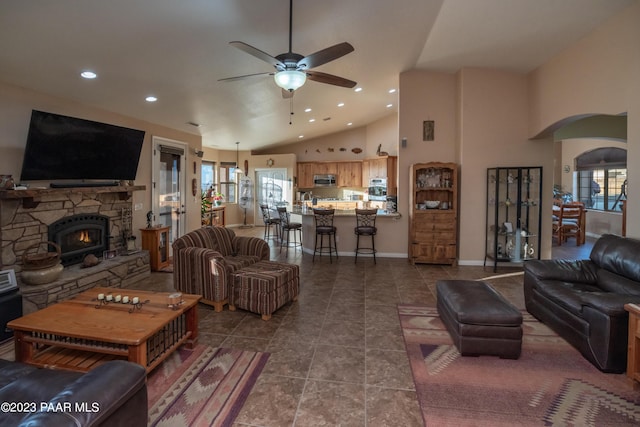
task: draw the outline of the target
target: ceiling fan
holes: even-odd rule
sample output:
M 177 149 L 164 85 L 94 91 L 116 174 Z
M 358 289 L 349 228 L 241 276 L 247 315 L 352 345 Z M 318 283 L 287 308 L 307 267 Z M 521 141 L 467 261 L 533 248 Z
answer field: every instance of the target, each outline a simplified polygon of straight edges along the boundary
M 290 0 L 289 39 L 289 49 L 287 53 L 283 53 L 274 57 L 252 46 L 240 41 L 233 41 L 228 44 L 245 52 L 274 66 L 276 71 L 272 72 L 257 73 L 221 79 L 218 81 L 229 81 L 264 75 L 274 75 L 274 79 L 277 85 L 282 88 L 282 94 L 284 98 L 291 98 L 296 90 L 303 86 L 307 79 L 321 83 L 349 88 L 353 88 L 357 83 L 351 80 L 325 73 L 311 70 L 352 52 L 354 48 L 351 44 L 344 42 L 326 48 L 307 56 L 303 56 L 292 51 L 292 6 L 293 0 Z

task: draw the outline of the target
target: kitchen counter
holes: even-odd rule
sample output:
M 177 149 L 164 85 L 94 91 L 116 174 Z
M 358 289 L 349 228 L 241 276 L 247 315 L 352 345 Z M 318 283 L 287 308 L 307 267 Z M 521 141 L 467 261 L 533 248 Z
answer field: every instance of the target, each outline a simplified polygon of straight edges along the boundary
M 401 214 L 397 213 L 388 213 L 383 210 L 378 210 L 376 222 L 376 226 L 378 230 L 375 240 L 375 244 L 378 257 L 407 257 L 407 252 L 399 253 L 394 248 L 395 237 L 400 233 L 406 233 L 405 225 L 400 222 Z M 356 225 L 356 217 L 354 209 L 336 209 L 334 217 L 334 225 L 337 229 L 336 234 L 337 247 L 339 256 L 355 256 L 356 238 L 354 233 L 354 229 Z M 304 253 L 313 254 L 315 241 L 315 223 L 312 209 L 307 209 L 305 213 L 301 207 L 295 207 L 291 213 L 301 219 L 303 236 L 302 241 Z M 369 256 L 360 254 L 358 258 Z
M 302 215 L 304 217 L 306 216 L 313 217 L 313 209 L 311 208 L 304 209 L 300 207 L 294 207 L 291 211 L 292 214 Z M 355 209 L 343 209 L 335 208 L 335 212 L 334 217 L 342 216 L 355 217 Z M 400 218 L 402 214 L 396 213 L 392 213 L 385 211 L 387 210 L 379 209 L 378 208 L 377 213 L 378 218 Z

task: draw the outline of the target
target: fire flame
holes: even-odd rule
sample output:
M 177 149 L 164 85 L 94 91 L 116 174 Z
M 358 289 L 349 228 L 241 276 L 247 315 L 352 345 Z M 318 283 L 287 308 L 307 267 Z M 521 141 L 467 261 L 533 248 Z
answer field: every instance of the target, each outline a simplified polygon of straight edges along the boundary
M 86 243 L 90 243 L 91 241 L 91 239 L 88 231 L 82 231 L 80 234 L 79 239 L 81 242 Z

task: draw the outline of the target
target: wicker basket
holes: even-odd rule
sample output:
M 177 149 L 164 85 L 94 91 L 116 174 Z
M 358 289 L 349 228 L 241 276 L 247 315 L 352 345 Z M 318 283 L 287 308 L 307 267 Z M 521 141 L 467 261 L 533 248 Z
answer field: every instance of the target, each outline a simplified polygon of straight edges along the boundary
M 60 246 L 54 242 L 50 241 L 42 242 L 36 243 L 28 247 L 24 252 L 22 258 L 23 270 L 37 270 L 47 268 L 54 266 L 60 262 L 61 250 Z M 46 244 L 47 252 L 37 252 L 38 248 Z M 48 252 L 49 246 L 55 247 L 56 251 L 54 252 Z M 35 249 L 36 253 L 29 253 Z

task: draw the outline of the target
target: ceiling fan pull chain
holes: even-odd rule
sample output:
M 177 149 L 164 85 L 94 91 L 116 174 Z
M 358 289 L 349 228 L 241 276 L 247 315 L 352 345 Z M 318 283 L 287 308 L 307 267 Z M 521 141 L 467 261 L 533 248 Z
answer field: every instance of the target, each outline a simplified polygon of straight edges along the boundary
M 290 98 L 290 118 L 289 125 L 292 125 L 292 118 L 294 114 L 293 109 L 293 98 Z

